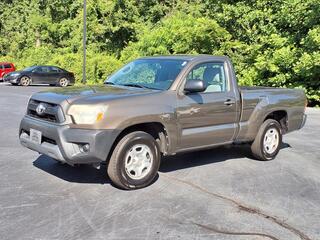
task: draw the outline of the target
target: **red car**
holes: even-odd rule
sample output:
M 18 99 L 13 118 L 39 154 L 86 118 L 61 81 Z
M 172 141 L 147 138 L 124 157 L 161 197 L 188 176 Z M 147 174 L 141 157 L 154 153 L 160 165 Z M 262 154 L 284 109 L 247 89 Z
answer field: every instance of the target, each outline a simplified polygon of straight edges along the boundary
M 4 75 L 5 75 L 16 70 L 15 67 L 12 63 L 6 62 L 0 62 L 0 80 L 3 80 Z

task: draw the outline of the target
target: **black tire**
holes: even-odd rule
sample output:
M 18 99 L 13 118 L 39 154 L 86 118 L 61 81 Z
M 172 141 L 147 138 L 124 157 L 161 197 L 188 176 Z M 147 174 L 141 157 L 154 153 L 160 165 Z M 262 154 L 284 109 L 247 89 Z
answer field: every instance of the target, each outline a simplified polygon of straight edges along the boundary
M 22 76 L 20 79 L 19 83 L 21 84 L 19 85 L 26 87 L 30 85 L 31 83 L 31 78 L 27 76 Z
M 251 150 L 254 157 L 259 160 L 266 161 L 272 160 L 275 158 L 279 151 L 282 143 L 282 133 L 280 123 L 275 120 L 271 119 L 267 119 L 261 126 L 255 139 L 251 146 Z M 277 147 L 274 143 L 273 145 L 275 149 L 264 146 L 264 141 L 267 137 L 268 132 L 272 133 L 273 131 L 277 131 L 273 133 L 275 134 L 278 133 L 277 137 L 278 141 Z
M 109 177 L 116 186 L 126 190 L 142 188 L 147 186 L 152 183 L 156 176 L 160 165 L 161 156 L 158 145 L 153 137 L 150 134 L 140 131 L 130 133 L 122 138 L 118 143 L 115 148 L 112 154 L 107 167 L 107 172 Z M 125 164 L 127 160 L 126 155 L 130 154 L 130 150 L 138 145 L 146 145 L 151 152 L 152 156 L 152 162 L 148 171 L 144 177 L 140 179 L 134 179 L 130 177 L 126 169 Z
M 67 87 L 69 85 L 69 81 L 66 77 L 62 77 L 61 80 L 60 78 L 57 84 L 59 87 Z

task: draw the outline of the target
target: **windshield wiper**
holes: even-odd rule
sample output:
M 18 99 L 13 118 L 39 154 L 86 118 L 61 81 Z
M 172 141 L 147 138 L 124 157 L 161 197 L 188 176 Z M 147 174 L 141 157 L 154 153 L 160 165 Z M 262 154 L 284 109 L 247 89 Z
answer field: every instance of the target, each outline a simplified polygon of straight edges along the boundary
M 106 81 L 105 83 L 104 81 L 104 84 L 109 85 L 114 85 L 127 86 L 132 87 L 147 88 L 145 86 L 137 84 L 132 83 L 124 84 L 114 84 L 116 83 Z
M 119 84 L 123 86 L 133 87 L 144 88 L 148 88 L 146 86 L 138 84 L 133 83 L 130 83 L 126 84 Z
M 147 89 L 160 90 L 160 89 L 147 86 L 139 84 L 131 83 L 127 83 L 129 84 L 121 84 L 122 86 L 135 87 Z

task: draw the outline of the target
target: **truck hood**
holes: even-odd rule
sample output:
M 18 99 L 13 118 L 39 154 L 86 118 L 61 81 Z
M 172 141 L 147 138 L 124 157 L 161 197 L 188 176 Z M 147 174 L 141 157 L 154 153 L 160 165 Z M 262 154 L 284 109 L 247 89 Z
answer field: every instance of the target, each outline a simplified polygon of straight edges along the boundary
M 120 98 L 124 98 L 132 96 L 149 94 L 154 92 L 158 92 L 158 90 L 145 89 L 141 89 L 132 87 L 101 85 L 91 86 L 71 87 L 55 89 L 51 89 L 48 91 L 44 91 L 37 93 L 32 96 L 32 99 L 45 102 L 63 105 L 66 103 L 70 104 L 75 103 L 87 103 L 85 104 L 97 103 Z

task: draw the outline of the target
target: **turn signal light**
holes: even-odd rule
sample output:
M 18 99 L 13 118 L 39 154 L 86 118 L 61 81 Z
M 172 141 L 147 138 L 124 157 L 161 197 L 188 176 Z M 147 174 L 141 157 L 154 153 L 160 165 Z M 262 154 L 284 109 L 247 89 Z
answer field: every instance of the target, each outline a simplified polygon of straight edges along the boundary
M 99 112 L 97 115 L 96 119 L 96 123 L 97 122 L 102 120 L 104 115 L 103 112 Z

